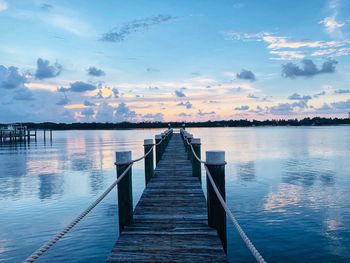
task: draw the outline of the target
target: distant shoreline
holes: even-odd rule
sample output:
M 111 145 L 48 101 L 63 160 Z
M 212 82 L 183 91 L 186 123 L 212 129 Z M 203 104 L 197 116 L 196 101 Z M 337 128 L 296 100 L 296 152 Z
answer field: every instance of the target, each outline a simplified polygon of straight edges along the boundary
M 254 120 L 225 120 L 217 121 L 195 122 L 147 122 L 133 123 L 129 122 L 113 123 L 65 123 L 43 122 L 42 123 L 26 122 L 20 123 L 31 129 L 40 129 L 63 130 L 109 130 L 136 129 L 159 128 L 166 128 L 170 126 L 173 128 L 180 128 L 184 123 L 187 128 L 202 128 L 225 127 L 265 127 L 288 126 L 329 126 L 350 125 L 350 118 L 327 118 L 316 117 L 312 118 L 282 120 L 266 120 L 262 121 Z M 1 125 L 8 125 L 6 124 L 0 124 Z

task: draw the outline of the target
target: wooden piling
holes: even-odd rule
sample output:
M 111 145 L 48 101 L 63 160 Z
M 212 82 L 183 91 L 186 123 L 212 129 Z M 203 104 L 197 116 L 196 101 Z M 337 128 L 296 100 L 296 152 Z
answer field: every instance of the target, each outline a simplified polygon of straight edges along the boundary
M 161 158 L 165 150 L 166 146 L 165 137 L 166 139 L 166 134 L 165 133 L 161 133 L 162 142 L 161 145 L 161 150 L 162 148 L 161 153 Z
M 187 159 L 191 161 L 192 159 L 192 152 L 191 147 L 190 145 L 186 143 L 187 153 Z M 193 135 L 191 134 L 189 135 L 188 135 L 187 139 L 190 144 L 193 138 Z
M 225 253 L 227 253 L 227 246 L 226 223 L 226 214 L 209 180 L 207 174 L 207 194 L 208 216 L 208 225 L 216 229 L 221 240 Z M 225 151 L 206 151 L 206 165 L 220 193 L 224 200 L 226 200 L 225 189 L 225 164 L 226 166 L 225 157 Z
M 183 136 L 183 140 L 184 138 L 183 142 L 185 147 L 185 151 L 187 152 L 187 137 L 188 135 L 186 131 L 184 131 Z
M 125 226 L 129 225 L 132 221 L 133 217 L 133 208 L 132 185 L 132 180 L 131 178 L 132 172 L 131 168 L 124 177 L 118 184 L 118 204 L 119 226 L 119 232 L 121 233 Z M 127 168 L 130 164 L 132 160 L 132 155 L 131 151 L 125 151 L 121 152 L 116 152 L 117 176 L 118 179 Z
M 198 178 L 201 183 L 201 163 L 194 157 L 196 156 L 192 156 L 192 174 L 193 176 Z M 200 160 L 201 156 L 201 142 L 199 138 L 193 138 L 191 141 L 192 146 L 194 151 L 196 155 Z
M 158 164 L 158 162 L 159 162 L 161 158 L 161 154 L 162 148 L 161 144 L 158 143 L 161 141 L 162 137 L 159 133 L 158 135 L 155 135 L 156 153 L 156 164 Z
M 146 154 L 150 151 L 151 151 L 145 158 L 144 162 L 145 170 L 145 181 L 146 187 L 151 178 L 152 178 L 154 171 L 154 157 L 153 150 L 151 150 L 153 147 L 153 139 L 145 139 L 144 142 L 144 154 Z

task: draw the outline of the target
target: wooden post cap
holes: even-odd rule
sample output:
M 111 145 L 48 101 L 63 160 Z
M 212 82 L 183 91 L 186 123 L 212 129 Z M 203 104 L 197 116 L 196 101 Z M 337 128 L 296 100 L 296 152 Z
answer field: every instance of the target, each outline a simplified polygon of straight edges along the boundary
M 191 140 L 191 144 L 201 144 L 201 142 L 200 138 L 192 138 Z
M 225 152 L 223 151 L 206 151 L 206 163 L 209 165 L 224 165 L 226 164 L 225 159 Z
M 115 157 L 116 155 L 116 164 L 119 165 L 127 164 L 131 163 L 132 159 L 132 152 L 130 151 L 119 151 L 121 152 L 116 152 Z
M 144 139 L 144 146 L 149 145 L 153 145 L 153 139 Z

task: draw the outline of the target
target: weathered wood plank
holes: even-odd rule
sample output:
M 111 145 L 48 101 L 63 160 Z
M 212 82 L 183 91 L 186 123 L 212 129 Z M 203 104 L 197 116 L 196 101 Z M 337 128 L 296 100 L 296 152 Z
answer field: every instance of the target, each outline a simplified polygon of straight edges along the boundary
M 206 201 L 198 179 L 192 176 L 192 165 L 187 159 L 187 155 L 179 134 L 174 133 L 167 148 L 157 166 L 154 175 L 150 180 L 135 209 L 132 224 L 125 227 L 119 238 L 107 259 L 107 262 L 228 262 L 216 230 L 207 226 L 207 210 Z

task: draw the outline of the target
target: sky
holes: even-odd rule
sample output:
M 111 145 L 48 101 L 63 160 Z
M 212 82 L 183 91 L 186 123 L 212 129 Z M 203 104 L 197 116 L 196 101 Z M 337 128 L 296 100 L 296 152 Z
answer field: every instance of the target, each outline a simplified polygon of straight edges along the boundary
M 96 1 L 88 0 L 0 0 L 0 123 L 25 122 L 82 122 L 197 121 L 239 119 L 284 119 L 320 116 L 347 118 L 350 107 L 350 0 L 315 0 L 311 1 L 249 0 L 216 1 L 172 0 L 123 1 L 113 0 Z

